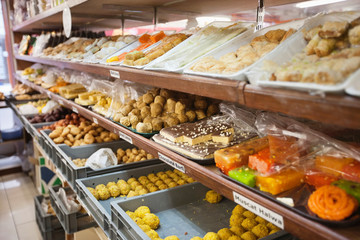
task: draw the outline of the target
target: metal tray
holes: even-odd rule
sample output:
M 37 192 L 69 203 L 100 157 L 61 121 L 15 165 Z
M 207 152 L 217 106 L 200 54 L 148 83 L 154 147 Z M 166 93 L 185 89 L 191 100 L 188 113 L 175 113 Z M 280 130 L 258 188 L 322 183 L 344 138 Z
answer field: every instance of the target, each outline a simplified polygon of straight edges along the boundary
M 173 168 L 166 164 L 162 163 L 139 168 L 122 171 L 83 179 L 76 180 L 77 190 L 78 188 L 79 193 L 78 195 L 81 201 L 84 203 L 85 207 L 88 211 L 94 218 L 98 224 L 109 237 L 110 224 L 111 218 L 111 210 L 110 206 L 111 202 L 116 201 L 128 199 L 126 197 L 110 198 L 104 201 L 100 201 L 96 200 L 94 196 L 87 190 L 87 187 L 91 187 L 95 188 L 96 185 L 101 184 L 105 184 L 111 181 L 117 181 L 121 179 L 128 179 L 132 177 L 138 177 L 152 173 L 155 173 L 161 171 L 173 170 Z M 167 189 L 163 190 L 159 190 L 158 192 L 167 191 Z M 149 193 L 143 196 L 154 194 L 155 193 Z M 176 189 L 177 187 L 173 188 Z
M 150 239 L 125 212 L 128 210 L 133 211 L 140 206 L 148 206 L 152 213 L 156 214 L 160 220 L 160 227 L 156 230 L 160 237 L 164 238 L 170 235 L 176 235 L 183 240 L 188 240 L 195 236 L 203 236 L 208 232 L 216 232 L 221 229 L 229 227 L 229 220 L 233 209 L 236 205 L 234 202 L 225 198 L 219 204 L 211 204 L 203 200 L 206 194 L 210 189 L 199 183 L 195 183 L 190 185 L 184 185 L 176 189 L 174 188 L 170 189 L 166 192 L 158 192 L 154 194 L 146 196 L 139 196 L 119 202 L 114 202 L 111 204 L 112 220 L 114 225 L 123 233 L 127 232 L 134 240 L 141 239 Z M 274 239 L 288 233 L 281 231 L 276 234 L 270 235 L 262 239 Z
M 55 215 L 45 213 L 41 205 L 41 201 L 42 202 L 44 198 L 43 194 L 38 196 L 34 197 L 35 211 L 37 223 L 40 231 L 43 232 L 47 232 L 62 229 L 62 227 L 59 221 Z
M 137 167 L 150 165 L 156 163 L 160 163 L 160 160 L 154 159 L 137 162 L 121 164 L 115 166 L 111 166 L 103 169 L 94 170 L 89 167 L 78 167 L 73 163 L 72 159 L 81 158 L 86 158 L 90 157 L 93 153 L 102 148 L 111 148 L 116 155 L 116 149 L 120 148 L 124 150 L 135 147 L 137 146 L 132 145 L 125 141 L 116 141 L 114 142 L 100 143 L 82 146 L 72 148 L 66 145 L 56 146 L 55 147 L 57 150 L 57 158 L 60 158 L 60 169 L 63 175 L 75 191 L 77 191 L 75 179 L 91 177 L 114 172 L 122 170 L 129 169 Z
M 49 187 L 49 193 L 51 204 L 56 214 L 56 215 L 65 231 L 69 234 L 95 226 L 96 224 L 92 218 L 87 213 L 75 212 L 69 212 L 68 210 L 62 201 L 58 196 L 57 192 L 61 186 Z M 63 188 L 65 189 L 67 195 L 74 194 L 70 187 Z

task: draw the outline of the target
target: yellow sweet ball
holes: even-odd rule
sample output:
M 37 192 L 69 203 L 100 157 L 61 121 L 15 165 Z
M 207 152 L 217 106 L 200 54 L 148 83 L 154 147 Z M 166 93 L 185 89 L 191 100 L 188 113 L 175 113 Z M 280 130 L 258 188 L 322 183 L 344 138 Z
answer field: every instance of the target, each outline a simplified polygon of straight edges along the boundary
M 108 182 L 106 186 L 108 188 L 112 186 L 118 185 L 114 182 Z
M 142 230 L 142 231 L 146 232 L 151 230 L 150 226 L 144 224 L 142 225 L 138 225 Z
M 242 215 L 247 218 L 250 218 L 255 219 L 256 217 L 256 216 L 253 212 L 249 211 L 244 211 Z
M 213 232 L 208 232 L 203 238 L 203 240 L 221 240 L 219 236 L 218 237 L 217 233 Z
M 241 238 L 244 240 L 254 240 L 258 239 L 256 237 L 252 232 L 248 231 L 241 235 Z
M 222 228 L 224 229 L 220 229 L 217 233 L 221 240 L 229 240 L 227 239 L 233 235 L 235 234 L 231 231 L 231 230 L 227 228 Z
M 106 188 L 99 188 L 97 191 L 99 195 L 99 199 L 102 200 L 106 200 L 111 197 L 109 190 Z
M 233 216 L 235 214 L 243 214 L 244 211 L 245 213 L 246 209 L 245 208 L 239 205 L 237 205 L 232 211 Z
M 136 224 L 139 225 L 146 225 L 146 224 L 141 218 L 137 217 L 136 217 L 133 219 Z
M 234 235 L 230 237 L 229 236 L 228 240 L 241 240 L 241 237 L 237 236 L 238 235 Z
M 238 225 L 239 226 L 232 226 L 230 229 L 232 232 L 238 236 L 241 236 L 242 234 L 246 232 L 246 231 L 242 226 Z
M 126 210 L 126 214 L 132 219 L 134 219 L 136 217 L 135 213 L 128 210 L 127 212 Z
M 251 232 L 255 234 L 258 238 L 262 238 L 267 236 L 269 233 L 268 228 L 263 224 L 259 224 L 257 225 L 251 229 Z
M 204 240 L 200 237 L 196 236 L 190 239 L 191 240 Z
M 99 198 L 99 194 L 94 188 L 88 187 L 87 188 L 90 192 L 96 199 L 97 200 L 99 200 L 100 196 Z
M 154 230 L 152 229 L 148 231 L 146 232 L 145 232 L 148 237 L 153 240 L 154 239 L 159 238 L 159 236 L 157 232 Z
M 177 236 L 173 235 L 171 236 L 169 236 L 164 239 L 165 240 L 180 240 Z
M 106 186 L 104 184 L 100 184 L 96 186 L 95 189 L 96 190 L 98 191 L 99 189 L 106 188 Z
M 250 218 L 246 218 L 241 224 L 242 227 L 250 231 L 250 230 L 258 224 L 254 219 Z
M 114 197 L 118 197 L 121 193 L 121 191 L 119 187 L 115 184 L 116 185 L 112 185 L 109 187 L 108 188 L 109 191 L 111 196 Z
M 144 214 L 150 213 L 150 209 L 146 206 L 141 206 L 137 208 L 134 212 L 135 213 L 137 217 L 143 218 L 146 215 Z
M 153 229 L 157 229 L 159 227 L 160 221 L 158 217 L 154 214 L 150 213 L 146 213 L 143 218 L 144 223 L 150 226 L 152 230 Z
M 207 201 L 210 203 L 214 204 L 215 203 L 219 203 L 222 199 L 223 198 L 222 195 L 219 194 L 213 190 L 209 190 L 206 194 L 205 199 Z
M 230 227 L 237 226 L 241 226 L 241 225 L 244 220 L 244 218 L 239 214 L 234 214 L 236 215 L 231 215 L 229 223 L 230 225 Z

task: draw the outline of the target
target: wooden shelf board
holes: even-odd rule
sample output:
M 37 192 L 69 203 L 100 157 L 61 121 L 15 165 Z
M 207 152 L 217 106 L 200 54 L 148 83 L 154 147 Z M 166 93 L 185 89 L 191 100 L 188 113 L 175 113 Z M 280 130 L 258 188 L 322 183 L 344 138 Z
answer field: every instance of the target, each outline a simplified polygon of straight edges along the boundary
M 177 163 L 183 165 L 187 174 L 208 187 L 213 189 L 233 201 L 233 191 L 281 215 L 284 219 L 285 230 L 300 238 L 307 239 L 352 239 L 359 237 L 357 228 L 331 228 L 315 222 L 304 217 L 300 216 L 289 209 L 278 204 L 274 201 L 263 197 L 252 191 L 222 177 L 219 171 L 214 165 L 210 166 L 202 166 L 181 156 L 162 146 L 131 131 L 95 113 L 88 109 L 78 105 L 72 101 L 65 99 L 60 96 L 50 92 L 26 80 L 21 81 L 42 93 L 47 93 L 49 97 L 61 103 L 66 107 L 71 109 L 75 108 L 82 115 L 90 120 L 97 119 L 100 125 L 109 130 L 117 133 L 121 132 L 131 137 L 133 144 L 147 151 L 156 156 L 160 153 Z M 300 224 L 302 227 L 298 228 Z

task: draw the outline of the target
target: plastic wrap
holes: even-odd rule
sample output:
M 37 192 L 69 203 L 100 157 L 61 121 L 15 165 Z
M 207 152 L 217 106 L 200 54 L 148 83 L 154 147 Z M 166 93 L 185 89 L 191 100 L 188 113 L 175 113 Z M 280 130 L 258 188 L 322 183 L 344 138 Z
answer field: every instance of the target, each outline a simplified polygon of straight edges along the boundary
M 87 160 L 85 164 L 85 167 L 89 167 L 94 170 L 99 169 L 105 168 L 111 166 L 117 165 L 118 161 L 117 158 L 111 148 L 103 148 L 101 149 L 100 149 L 91 155 Z
M 342 82 L 335 84 L 321 84 L 310 82 L 298 82 L 276 81 L 270 81 L 271 75 L 277 68 L 277 67 L 294 60 L 293 58 L 295 55 L 301 53 L 308 44 L 304 37 L 303 31 L 299 31 L 294 34 L 292 38 L 282 44 L 277 50 L 272 52 L 256 63 L 253 66 L 250 70 L 245 73 L 249 81 L 253 84 L 262 86 L 281 87 L 291 88 L 299 90 L 313 90 L 325 92 L 335 92 L 342 91 L 347 88 L 351 88 L 358 78 L 360 71 L 356 71 L 351 74 Z M 307 19 L 302 29 L 305 30 L 309 30 L 328 21 L 351 21 L 360 16 L 360 12 L 336 12 L 334 13 L 326 14 L 322 13 Z M 349 93 L 355 92 L 356 89 L 351 89 Z M 360 91 L 356 91 L 358 95 Z M 302 70 L 305 74 L 306 71 Z M 356 88 L 356 86 L 352 87 Z
M 61 187 L 57 193 L 60 199 L 64 204 L 69 212 L 76 212 L 80 211 L 81 207 L 81 205 L 76 202 L 75 199 L 76 194 L 70 195 L 66 195 L 66 191 L 62 188 Z
M 255 124 L 260 135 L 261 136 L 267 136 L 269 140 L 270 156 L 274 161 L 275 164 L 271 167 L 270 173 L 274 173 L 279 172 L 286 168 L 294 168 L 306 172 L 311 172 L 314 168 L 314 164 L 318 161 L 327 162 L 326 157 L 322 160 L 315 160 L 322 156 L 334 157 L 338 159 L 344 159 L 348 158 L 360 160 L 360 151 L 352 146 L 329 137 L 324 134 L 311 129 L 305 125 L 294 120 L 272 113 L 259 113 Z M 326 164 L 322 167 L 327 168 Z

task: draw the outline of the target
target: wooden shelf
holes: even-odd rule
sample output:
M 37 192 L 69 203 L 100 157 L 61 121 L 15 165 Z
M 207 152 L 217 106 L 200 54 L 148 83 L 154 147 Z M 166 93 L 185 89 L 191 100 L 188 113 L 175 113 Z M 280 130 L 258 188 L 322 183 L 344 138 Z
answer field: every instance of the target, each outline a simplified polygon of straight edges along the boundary
M 222 177 L 218 169 L 214 166 L 202 166 L 179 155 L 166 148 L 127 129 L 93 112 L 87 108 L 78 105 L 72 101 L 65 99 L 58 95 L 48 91 L 26 80 L 20 80 L 24 83 L 42 93 L 46 94 L 52 99 L 66 107 L 72 109 L 90 120 L 97 122 L 103 127 L 113 132 L 124 134 L 132 139 L 133 144 L 149 152 L 155 156 L 159 156 L 159 153 L 184 167 L 186 173 L 206 186 L 213 189 L 228 198 L 234 201 L 234 192 L 239 194 L 282 216 L 284 220 L 285 230 L 300 238 L 307 239 L 351 239 L 360 238 L 357 228 L 331 228 L 310 220 L 297 214 L 288 208 L 281 205 L 270 199 L 260 196 L 252 190 L 245 188 Z
M 165 72 L 147 71 L 132 68 L 94 64 L 77 63 L 66 61 L 55 60 L 44 58 L 17 55 L 16 59 L 30 62 L 39 63 L 101 75 L 106 77 L 110 77 L 110 70 L 119 72 L 121 78 L 126 80 L 163 88 L 189 93 L 236 103 L 252 108 L 263 110 L 283 113 L 290 116 L 303 118 L 330 124 L 336 125 L 347 128 L 360 129 L 360 99 L 343 94 L 311 95 L 309 93 L 292 90 L 269 88 L 263 88 L 251 85 L 241 81 L 205 77 Z

